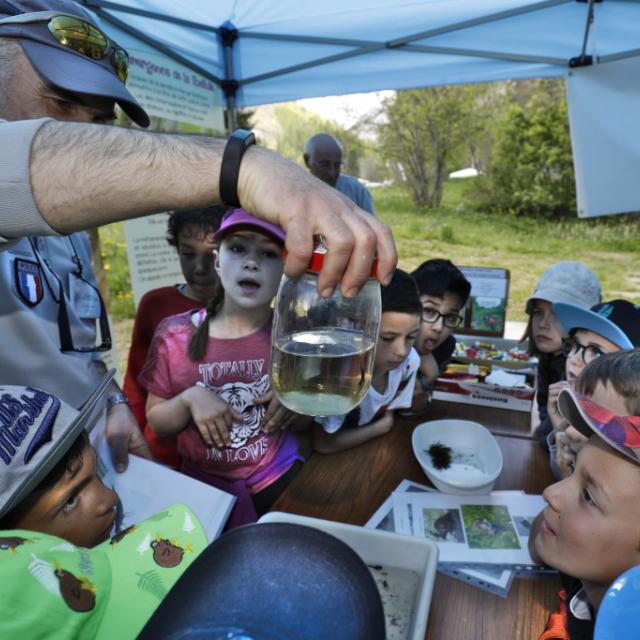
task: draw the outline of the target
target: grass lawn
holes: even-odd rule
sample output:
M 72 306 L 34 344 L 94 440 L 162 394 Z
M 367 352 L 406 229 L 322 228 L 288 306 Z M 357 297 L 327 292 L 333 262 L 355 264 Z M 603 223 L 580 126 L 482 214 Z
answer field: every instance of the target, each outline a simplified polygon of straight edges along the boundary
M 513 321 L 525 321 L 524 305 L 541 273 L 550 265 L 561 260 L 577 260 L 591 268 L 599 277 L 602 283 L 604 299 L 626 298 L 640 304 L 640 223 L 627 216 L 612 216 L 602 219 L 553 221 L 488 214 L 472 210 L 465 194 L 469 181 L 458 180 L 447 183 L 443 205 L 439 210 L 417 210 L 406 190 L 398 187 L 381 188 L 373 191 L 377 214 L 392 227 L 399 253 L 401 269 L 411 270 L 427 259 L 438 257 L 448 258 L 458 265 L 498 267 L 510 269 L 510 295 L 506 319 Z
M 552 221 L 487 214 L 473 210 L 468 192 L 469 180 L 449 181 L 445 187 L 443 206 L 437 210 L 417 210 L 406 190 L 400 187 L 386 187 L 372 190 L 379 217 L 392 227 L 399 253 L 401 269 L 411 270 L 427 259 L 438 257 L 448 258 L 458 265 L 502 267 L 510 270 L 510 296 L 506 318 L 511 321 L 525 321 L 524 304 L 543 270 L 559 260 L 577 260 L 594 270 L 602 282 L 604 299 L 626 298 L 640 304 L 640 220 L 625 216 L 612 216 L 601 219 Z M 120 363 L 123 372 L 129 347 L 132 322 L 129 316 L 133 311 L 122 222 L 101 229 L 102 258 L 106 267 Z

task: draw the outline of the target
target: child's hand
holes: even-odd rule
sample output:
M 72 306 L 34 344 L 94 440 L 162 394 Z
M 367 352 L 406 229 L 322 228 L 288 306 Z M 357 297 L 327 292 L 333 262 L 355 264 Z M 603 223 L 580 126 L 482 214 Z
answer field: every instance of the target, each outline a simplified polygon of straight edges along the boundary
M 568 427 L 568 423 L 559 412 L 557 403 L 560 392 L 564 389 L 570 389 L 568 382 L 564 381 L 560 381 L 549 386 L 548 391 L 548 395 L 547 412 L 555 433 L 563 431 Z
M 229 431 L 234 421 L 243 422 L 243 416 L 234 410 L 213 391 L 204 386 L 196 385 L 183 392 L 184 401 L 191 414 L 192 419 L 206 444 L 220 448 L 231 445 Z
M 565 437 L 568 445 L 574 453 L 576 455 L 581 450 L 584 445 L 589 439 L 578 431 L 578 430 L 571 426 L 569 426 L 565 432 Z
M 556 442 L 557 448 L 556 457 L 558 465 L 561 470 L 563 477 L 566 477 L 572 473 L 577 455 L 580 450 L 589 439 L 581 434 L 573 427 L 569 426 L 566 431 L 558 433 L 556 437 Z
M 263 432 L 270 433 L 279 429 L 285 429 L 291 426 L 300 415 L 283 406 L 271 390 L 270 391 L 262 396 L 254 400 L 254 404 L 259 405 L 267 405 L 267 409 L 263 421 Z
M 421 356 L 420 359 L 420 370 L 425 377 L 432 383 L 439 377 L 440 373 L 439 366 L 435 358 L 432 353 L 428 353 Z
M 394 411 L 386 411 L 381 418 L 377 420 L 374 424 L 378 435 L 384 435 L 388 433 L 392 428 L 394 424 Z
M 560 432 L 556 434 L 556 462 L 562 477 L 565 478 L 572 474 L 575 463 L 575 457 L 570 447 L 568 446 L 564 432 Z

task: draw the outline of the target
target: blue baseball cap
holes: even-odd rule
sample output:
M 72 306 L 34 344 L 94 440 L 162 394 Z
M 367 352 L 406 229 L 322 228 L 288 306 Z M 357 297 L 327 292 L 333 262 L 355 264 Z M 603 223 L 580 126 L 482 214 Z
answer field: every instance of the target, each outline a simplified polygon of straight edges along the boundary
M 88 430 L 94 425 L 101 408 L 105 392 L 115 373 L 113 368 L 102 380 L 79 410 L 68 405 L 57 397 L 43 390 L 21 386 L 0 385 L 0 517 L 12 510 L 37 487 L 69 449 L 83 430 Z
M 640 307 L 626 300 L 614 300 L 598 304 L 588 309 L 573 304 L 558 302 L 553 304 L 553 309 L 560 323 L 568 334 L 580 329 L 592 331 L 610 341 L 621 349 L 631 349 L 640 346 Z
M 226 533 L 210 545 L 188 569 L 138 636 L 139 640 L 173 639 L 206 640 L 328 640 L 382 640 L 386 639 L 384 608 L 374 577 L 362 558 L 345 542 L 321 530 L 298 524 L 279 522 L 266 522 L 242 526 Z

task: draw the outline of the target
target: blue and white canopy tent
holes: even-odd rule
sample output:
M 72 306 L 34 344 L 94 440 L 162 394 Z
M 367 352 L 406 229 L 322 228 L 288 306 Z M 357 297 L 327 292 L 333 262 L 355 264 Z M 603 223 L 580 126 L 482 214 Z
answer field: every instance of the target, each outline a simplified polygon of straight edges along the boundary
M 640 0 L 340 0 L 308 1 L 278 0 L 80 0 L 124 46 L 155 49 L 195 71 L 222 88 L 229 109 L 324 95 L 537 77 L 565 77 L 567 82 L 580 216 L 640 210 L 640 190 L 635 189 L 634 169 L 640 165 L 640 18 Z

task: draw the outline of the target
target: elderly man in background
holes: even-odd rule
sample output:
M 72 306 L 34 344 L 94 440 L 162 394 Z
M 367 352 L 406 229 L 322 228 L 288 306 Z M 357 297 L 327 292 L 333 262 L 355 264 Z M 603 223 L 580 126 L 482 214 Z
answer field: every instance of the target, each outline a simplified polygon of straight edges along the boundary
M 372 197 L 364 185 L 356 178 L 352 176 L 341 174 L 343 147 L 335 137 L 325 133 L 320 133 L 311 137 L 306 143 L 304 155 L 304 161 L 311 174 L 333 187 L 348 197 L 363 210 L 375 215 Z
M 148 126 L 148 116 L 124 86 L 129 62 L 125 52 L 98 28 L 91 15 L 71 0 L 0 0 L 0 119 L 16 122 L 0 122 L 0 327 L 4 347 L 0 351 L 1 383 L 34 386 L 50 391 L 77 407 L 95 388 L 105 369 L 99 354 L 110 346 L 106 316 L 92 273 L 86 236 L 76 231 L 152 212 L 220 203 L 219 187 L 224 141 L 204 137 L 154 134 L 95 124 L 113 121 L 116 102 L 140 126 Z M 287 229 L 290 255 L 286 271 L 295 276 L 307 266 L 315 232 L 325 235 L 332 256 L 319 280 L 319 290 L 326 295 L 340 281 L 346 294 L 354 295 L 365 279 L 377 248 L 383 266 L 381 281 L 390 280 L 397 257 L 388 228 L 364 214 L 276 155 L 253 146 L 245 155 L 236 174 L 236 199 L 250 211 Z M 119 389 L 113 386 L 108 393 L 107 434 L 117 470 L 126 468 L 128 450 L 146 455 L 146 445 Z M 96 344 L 97 324 L 101 329 L 100 344 Z M 330 215 L 327 221 L 320 220 L 319 211 Z

